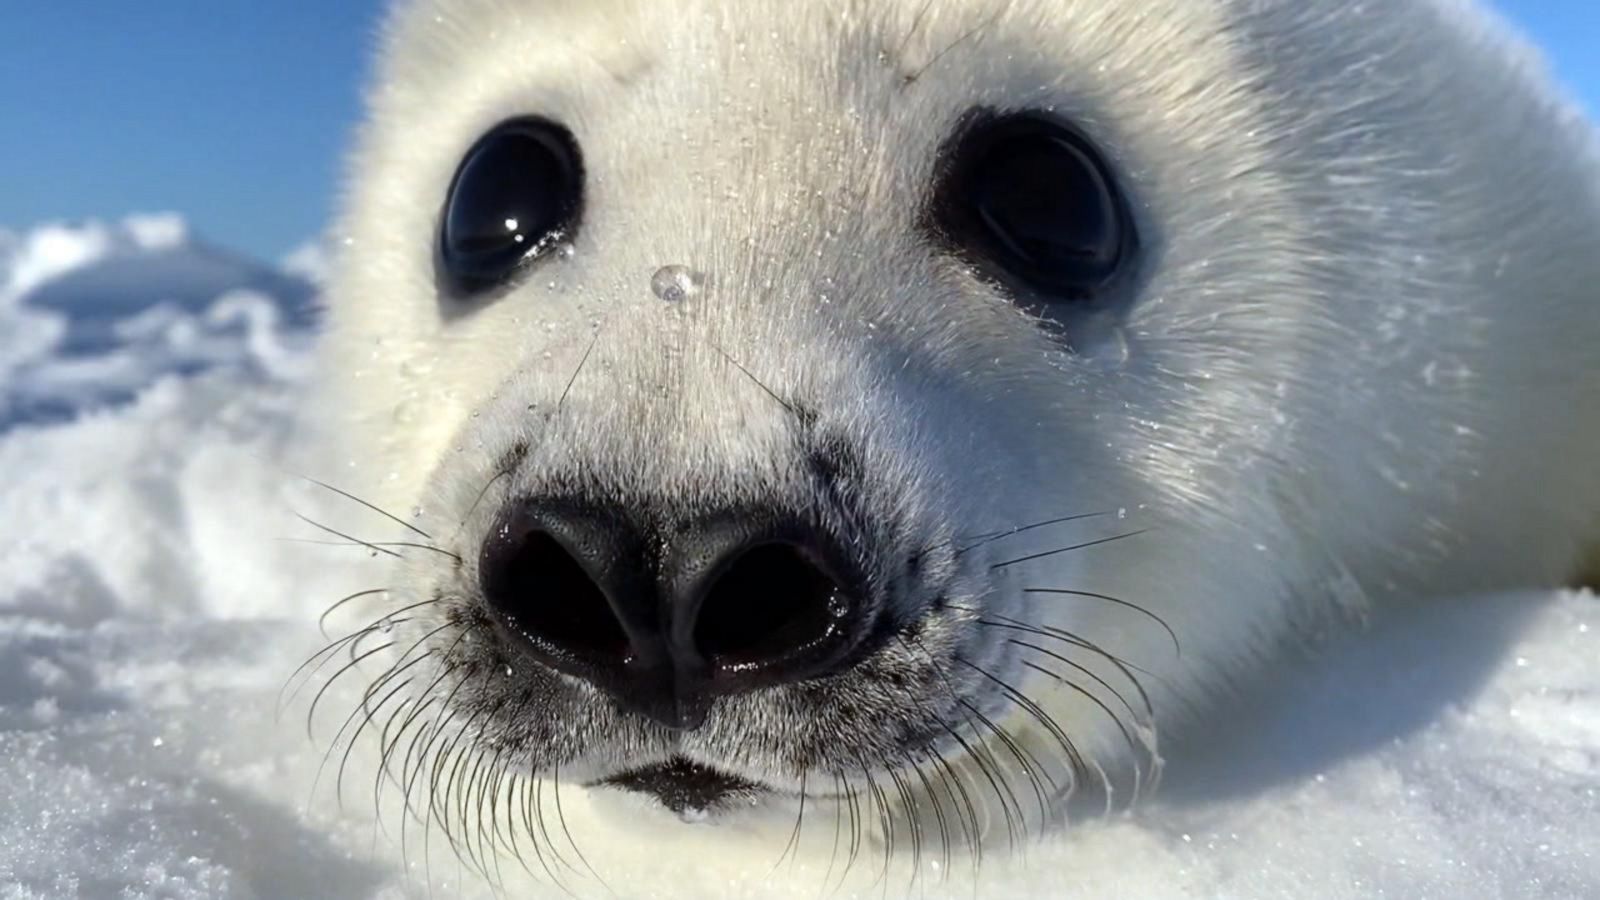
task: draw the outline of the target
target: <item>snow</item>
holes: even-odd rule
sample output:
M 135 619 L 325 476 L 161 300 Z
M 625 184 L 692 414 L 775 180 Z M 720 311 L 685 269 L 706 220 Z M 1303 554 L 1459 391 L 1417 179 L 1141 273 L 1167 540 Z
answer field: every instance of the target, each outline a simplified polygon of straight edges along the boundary
M 206 247 L 174 216 L 0 233 L 0 665 L 0 898 L 425 897 L 488 896 L 488 887 L 436 848 L 420 853 L 414 837 L 402 862 L 394 809 L 378 817 L 359 777 L 338 805 L 318 769 L 328 742 L 305 738 L 303 695 L 276 714 L 287 675 L 318 644 L 315 616 L 336 597 L 381 583 L 382 569 L 361 550 L 278 540 L 313 537 L 293 514 L 304 510 L 355 527 L 380 525 L 293 476 L 316 464 L 295 453 L 313 318 L 302 278 Z M 974 882 L 969 863 L 925 859 L 913 889 L 918 896 L 1356 897 L 1600 896 L 1600 601 L 1584 592 L 1477 597 L 1424 605 L 1374 621 L 1366 632 L 1335 640 L 1227 710 L 1218 729 L 1171 751 L 1162 798 L 1132 815 L 1082 823 L 1012 858 L 991 852 Z M 665 823 L 565 792 L 575 840 L 617 896 L 824 896 L 832 821 L 807 834 L 822 849 L 778 863 L 788 831 L 774 844 L 728 827 Z M 887 884 L 851 881 L 838 896 L 898 896 L 914 883 L 900 871 Z M 560 896 L 508 862 L 507 896 Z M 608 894 L 594 878 L 557 869 L 582 897 Z
M 324 240 L 316 239 L 301 244 L 285 254 L 278 266 L 284 271 L 303 278 L 315 284 L 323 284 L 327 279 L 329 263 L 327 248 Z
M 280 377 L 303 363 L 314 311 L 315 285 L 304 274 L 264 265 L 191 238 L 183 218 L 170 213 L 131 216 L 118 223 L 50 224 L 19 236 L 0 233 L 0 429 L 13 422 L 70 419 L 85 410 L 126 402 L 164 377 L 218 368 L 255 369 Z M 303 268 L 312 252 L 301 252 Z

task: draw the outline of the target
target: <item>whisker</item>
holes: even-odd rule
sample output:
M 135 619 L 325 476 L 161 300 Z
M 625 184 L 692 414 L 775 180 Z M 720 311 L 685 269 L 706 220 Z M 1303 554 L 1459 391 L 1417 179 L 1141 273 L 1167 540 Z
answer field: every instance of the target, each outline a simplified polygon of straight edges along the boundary
M 1139 715 L 1121 692 L 1117 690 L 1106 680 L 1090 669 L 1046 648 L 1021 640 L 1009 639 L 1008 643 L 1041 653 L 1083 674 L 1107 690 L 1124 707 L 1135 722 L 1139 720 Z M 1082 689 L 1080 685 L 1072 684 L 1074 688 Z M 1109 708 L 1106 712 L 1116 718 Z M 1092 698 L 1099 704 L 1098 698 Z M 1061 677 L 1051 673 L 1053 677 Z
M 971 715 L 977 717 L 1019 763 L 1035 794 L 1042 822 L 1049 817 L 1049 797 L 1062 790 L 1048 770 L 1028 748 L 1022 745 L 1007 731 L 1000 727 L 968 700 L 961 698 L 960 705 Z M 1020 823 L 1026 826 L 1026 818 L 1018 801 L 1008 787 L 1007 792 L 1012 797 Z
M 909 29 L 901 38 L 893 53 L 893 57 L 898 60 L 903 57 L 905 50 L 920 28 L 927 14 L 934 4 L 934 0 L 926 0 L 915 14 Z
M 1074 515 L 1055 518 L 999 531 L 973 535 L 968 538 L 972 543 L 956 550 L 954 554 L 958 557 L 974 549 L 1017 535 L 1056 525 L 1105 517 L 1112 514 L 1108 511 Z
M 360 598 L 388 592 L 389 588 L 377 588 L 357 592 L 346 596 L 335 602 L 320 615 L 318 621 L 318 629 L 326 640 L 327 636 L 325 628 L 327 618 L 347 603 Z
M 277 714 L 281 714 L 284 706 L 292 702 L 302 689 L 309 683 L 312 676 L 335 657 L 340 649 L 346 646 L 355 647 L 367 636 L 410 621 L 408 617 L 395 618 L 401 613 L 419 606 L 428 605 L 438 601 L 430 600 L 400 609 L 386 615 L 366 626 L 331 642 L 313 653 L 289 675 L 279 690 L 275 706 Z M 290 691 L 290 687 L 303 672 L 307 677 Z
M 343 780 L 351 754 L 365 728 L 372 722 L 374 715 L 411 682 L 412 678 L 406 678 L 394 687 L 375 704 L 370 704 L 370 699 L 365 699 L 355 707 L 335 735 L 314 777 L 311 790 L 314 795 L 333 751 L 338 748 L 344 733 L 360 715 L 361 721 L 347 743 L 338 768 L 335 785 L 335 799 L 339 808 L 343 810 Z M 413 662 L 419 662 L 428 657 L 423 656 Z
M 802 769 L 801 776 L 801 783 L 798 809 L 795 824 L 788 841 L 778 859 L 769 873 L 769 877 L 781 867 L 785 859 L 789 858 L 791 852 L 798 853 L 799 843 L 802 830 L 807 795 L 806 788 L 806 781 L 807 773 Z
M 834 834 L 828 867 L 823 876 L 822 881 L 824 892 L 831 879 L 833 871 L 838 861 L 838 852 L 842 837 L 843 813 L 844 808 L 843 795 L 845 788 L 840 772 L 835 770 L 830 773 L 834 781 L 835 795 L 835 800 L 833 804 L 835 812 Z
M 1106 714 L 1112 721 L 1132 751 L 1136 754 L 1140 752 L 1140 747 L 1119 716 L 1103 701 L 1086 688 L 1059 673 L 1052 671 L 1029 660 L 1022 660 L 1023 665 L 1048 677 L 1087 699 Z M 1015 644 L 1046 653 L 1066 663 L 1066 661 L 1058 656 L 1033 645 L 1018 641 L 1010 641 Z M 1082 669 L 1082 667 L 1069 662 L 1066 664 Z
M 912 866 L 910 882 L 907 893 L 911 893 L 920 877 L 922 867 L 921 863 L 923 850 L 923 834 L 920 818 L 920 806 L 914 794 L 896 769 L 886 767 L 885 772 L 889 777 L 897 795 L 899 796 L 906 819 L 907 830 L 910 834 L 912 849 Z
M 566 383 L 556 406 L 557 413 L 561 410 L 571 390 L 590 358 L 592 353 L 596 346 L 602 332 L 598 328 L 586 348 L 578 364 Z
M 861 769 L 869 795 L 872 799 L 878 816 L 880 828 L 885 835 L 885 844 L 882 867 L 874 884 L 882 883 L 887 887 L 891 858 L 897 844 L 893 814 L 882 786 L 876 782 L 866 761 L 858 757 L 858 764 Z
M 1150 529 L 1141 529 L 1135 531 L 1122 533 L 1114 536 L 1086 542 L 1016 558 L 991 565 L 990 570 L 996 570 L 1018 564 L 1058 555 L 1073 551 L 1111 543 L 1138 536 L 1147 533 Z
M 278 538 L 281 542 L 322 546 L 380 548 L 408 548 L 424 550 L 438 553 L 461 563 L 462 559 L 459 555 L 446 549 L 423 543 L 398 541 L 339 541 L 298 538 Z
M 770 388 L 746 367 L 720 347 L 713 343 L 711 347 L 728 362 L 755 384 L 760 389 L 792 415 L 798 418 L 803 418 L 790 402 L 786 400 Z
M 914 756 L 909 753 L 903 753 L 902 757 L 909 765 L 922 787 L 924 796 L 930 798 L 932 808 L 939 831 L 939 840 L 941 851 L 941 869 L 947 879 L 952 857 L 952 846 L 946 817 L 943 809 L 943 805 L 929 780 Z
M 1021 626 L 1037 636 L 1051 638 L 1094 653 L 1113 665 L 1134 687 L 1139 696 L 1148 716 L 1153 716 L 1153 705 L 1139 678 L 1134 673 L 1138 673 L 1165 683 L 1161 676 L 1120 657 L 1082 636 L 1053 626 L 1033 625 L 1002 615 L 990 614 L 996 619 L 1013 626 Z
M 457 530 L 457 535 L 471 517 L 496 482 L 503 478 L 513 474 L 512 469 L 502 469 L 492 476 L 479 491 L 474 500 L 462 518 Z
M 989 17 L 960 36 L 935 54 L 920 67 L 902 78 L 902 87 L 908 87 L 919 79 L 945 56 L 957 47 L 980 34 L 995 23 L 1005 12 L 1009 10 L 1010 4 L 1009 0 Z
M 968 725 L 974 729 L 974 734 L 981 742 L 976 748 L 965 740 L 956 728 L 940 719 L 940 724 L 968 757 L 973 760 L 999 801 L 1007 830 L 1008 852 L 1015 852 L 1017 837 L 1017 819 L 1023 817 L 1019 802 L 1004 777 L 1004 772 L 990 766 L 998 767 L 999 763 L 982 743 L 977 730 L 968 718 Z M 967 801 L 975 832 L 981 832 L 976 811 L 962 786 L 963 799 Z M 981 840 L 974 848 L 981 863 L 982 847 Z M 1012 817 L 1014 807 L 1017 818 Z M 956 786 L 961 787 L 959 779 Z
M 440 602 L 436 597 L 408 605 L 386 613 L 368 625 L 331 642 L 312 654 L 289 675 L 279 693 L 279 704 L 292 700 L 301 688 L 296 688 L 286 699 L 283 694 L 299 675 L 315 664 L 311 675 L 335 655 L 339 649 L 347 644 L 352 644 L 373 633 L 397 626 L 411 620 L 402 614 L 412 610 Z
M 1175 632 L 1164 619 L 1142 606 L 1108 595 L 1085 591 L 1050 588 L 1025 588 L 1022 593 L 1081 597 L 1101 600 L 1130 609 L 1148 618 L 1165 630 L 1173 645 L 1176 656 L 1181 657 L 1181 645 Z
M 857 792 L 849 783 L 848 777 L 842 770 L 838 770 L 838 776 L 844 786 L 846 804 L 849 811 L 849 840 L 846 863 L 835 890 L 843 886 L 858 859 L 863 837 L 863 824 L 861 820 L 860 798 Z
M 1075 788 L 1077 782 L 1088 768 L 1081 753 L 1056 720 L 1051 716 L 1033 699 L 1007 682 L 961 656 L 955 656 L 956 661 L 972 669 L 999 687 L 1005 695 L 1035 718 L 1051 735 L 1066 753 L 1073 782 L 1069 789 Z
M 301 474 L 295 473 L 297 477 L 352 501 L 381 515 L 428 540 L 433 540 L 432 535 L 415 525 L 349 492 L 334 486 L 326 482 Z
M 992 772 L 982 757 L 960 736 L 959 732 L 943 720 L 939 719 L 941 725 L 976 764 L 989 782 L 1001 804 L 1001 811 L 1006 821 L 1008 844 L 1008 849 L 1015 851 L 1017 836 L 1017 820 L 1013 819 L 1011 808 L 1015 807 L 1017 819 L 1026 819 L 1013 792 L 1005 781 L 1003 772 Z M 907 640 L 922 652 L 938 675 L 945 690 L 958 705 L 966 705 L 964 700 L 956 690 L 932 653 L 917 638 L 901 636 L 899 641 L 910 650 Z M 966 712 L 965 717 L 981 747 L 983 742 L 979 730 L 972 722 L 972 712 Z M 988 760 L 999 767 L 999 761 L 990 756 Z M 989 727 L 998 733 L 999 729 L 991 723 L 987 723 Z M 1043 810 L 1043 796 L 1041 792 L 1041 813 Z
M 569 845 L 586 870 L 610 893 L 615 893 L 589 862 L 574 838 L 565 818 L 560 793 L 559 764 L 552 766 L 553 794 L 558 823 Z
M 940 779 L 945 788 L 962 829 L 964 846 L 972 854 L 974 875 L 981 867 L 983 851 L 981 836 L 981 828 L 974 803 L 959 775 L 940 752 L 930 752 L 930 761 L 940 773 Z M 935 716 L 946 731 L 954 731 L 947 723 Z
M 343 539 L 357 545 L 365 547 L 377 553 L 381 553 L 399 559 L 404 559 L 403 555 L 393 550 L 382 547 L 367 541 L 364 541 L 330 527 L 317 522 L 295 511 L 296 518 L 318 529 Z
M 313 722 L 316 708 L 325 694 L 341 677 L 360 663 L 374 655 L 395 645 L 396 641 L 391 641 L 370 650 L 366 651 L 343 666 L 326 682 L 314 697 L 307 715 L 307 736 L 314 741 Z

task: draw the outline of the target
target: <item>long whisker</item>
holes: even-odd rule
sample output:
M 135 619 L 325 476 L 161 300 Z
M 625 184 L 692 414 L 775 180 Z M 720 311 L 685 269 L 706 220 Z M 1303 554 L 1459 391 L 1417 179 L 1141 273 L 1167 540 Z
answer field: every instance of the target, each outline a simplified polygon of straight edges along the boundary
M 1074 784 L 1069 787 L 1074 787 L 1088 769 L 1085 759 L 1075 744 L 1056 721 L 1037 702 L 1014 686 L 961 656 L 955 656 L 956 661 L 970 668 L 999 687 L 1004 694 L 1040 722 L 1066 753 Z
M 561 786 L 559 778 L 559 764 L 552 767 L 553 794 L 558 823 L 569 845 L 586 871 L 610 893 L 615 893 L 590 863 L 578 845 L 567 823 L 562 804 L 560 790 Z
M 512 474 L 512 469 L 501 469 L 490 478 L 479 491 L 474 500 L 462 518 L 459 526 L 464 527 L 467 521 L 473 514 L 486 496 L 488 492 L 499 480 Z M 459 527 L 456 534 L 459 534 Z
M 1014 565 L 1054 556 L 1073 551 L 1107 544 L 1138 536 L 1147 533 L 1149 529 L 1142 529 L 1109 537 L 1033 554 L 993 564 L 989 567 L 992 571 Z
M 958 557 L 974 549 L 1020 534 L 1051 526 L 1078 521 L 1102 518 L 1112 514 L 1106 511 L 1060 517 L 1004 530 L 969 536 L 968 538 L 974 542 L 956 550 L 954 554 Z
M 1164 619 L 1142 606 L 1108 595 L 1085 591 L 1050 588 L 1025 588 L 1023 594 L 1036 594 L 1081 597 L 1100 600 L 1127 608 L 1141 614 L 1154 622 L 1166 631 L 1174 647 L 1175 655 L 1181 657 L 1181 644 L 1175 632 Z
M 459 555 L 446 549 L 423 543 L 399 541 L 339 541 L 298 538 L 282 538 L 278 540 L 289 543 L 308 544 L 322 546 L 380 548 L 401 548 L 425 550 L 443 555 L 459 563 L 463 561 Z
M 995 13 L 957 38 L 935 54 L 920 67 L 902 78 L 902 87 L 909 86 L 917 81 L 946 55 L 962 44 L 972 39 L 994 24 L 1010 7 L 1009 1 L 998 8 Z
M 586 348 L 578 364 L 569 378 L 559 398 L 556 407 L 557 413 L 561 410 L 576 381 L 586 366 L 600 338 L 601 331 L 597 329 Z
M 296 473 L 297 477 L 352 501 L 377 513 L 389 519 L 428 540 L 433 540 L 432 535 L 415 525 L 349 492 L 312 477 Z
M 329 689 L 345 674 L 365 660 L 376 654 L 394 646 L 396 642 L 390 641 L 375 648 L 364 652 L 347 663 L 333 674 L 314 697 L 307 715 L 307 737 L 315 741 L 313 730 L 313 722 L 316 708 Z
M 331 642 L 312 654 L 289 675 L 279 693 L 278 702 L 280 706 L 287 700 L 292 701 L 304 684 L 296 688 L 285 699 L 284 694 L 299 676 L 310 668 L 313 674 L 329 661 L 341 647 L 357 643 L 366 636 L 403 623 L 410 620 L 401 616 L 406 612 L 440 602 L 435 598 L 414 603 L 387 613 L 368 625 Z
M 790 402 L 786 400 L 774 391 L 745 366 L 717 345 L 711 344 L 712 348 L 728 362 L 755 384 L 756 386 L 787 411 L 798 418 L 803 418 Z
M 975 763 L 988 781 L 1000 802 L 1007 829 L 1008 849 L 1015 851 L 1017 836 L 1017 822 L 1026 820 L 1020 804 L 1006 779 L 998 761 L 990 755 L 987 759 L 997 767 L 992 772 L 983 755 L 977 754 L 957 730 L 941 719 L 940 724 Z M 901 643 L 909 649 L 908 641 L 920 650 L 938 675 L 946 692 L 958 705 L 966 706 L 965 717 L 982 749 L 982 738 L 978 728 L 973 723 L 974 710 L 957 692 L 932 652 L 915 637 L 901 637 Z M 989 728 L 999 735 L 1000 728 L 978 713 Z M 1039 793 L 1042 815 L 1044 810 L 1044 797 L 1042 789 Z M 1027 763 L 1019 757 L 1019 761 L 1026 769 Z M 1016 818 L 1011 814 L 1014 807 L 1016 811 Z
M 377 553 L 381 553 L 399 559 L 404 558 L 402 554 L 395 551 L 370 542 L 361 540 L 350 535 L 315 521 L 302 514 L 295 512 L 296 518 L 320 530 L 338 537 L 357 545 L 365 547 Z
M 1082 665 L 1048 649 L 1029 642 L 1010 638 L 1008 643 L 1041 653 L 1081 673 L 1107 690 L 1127 711 L 1134 721 L 1138 721 L 1139 715 L 1121 692 L 1115 689 L 1110 683 L 1087 667 Z M 1104 708 L 1104 704 L 1098 698 L 1090 696 L 1093 701 Z M 1106 709 L 1107 714 L 1114 718 L 1118 718 L 1111 710 Z M 1081 690 L 1081 686 L 1074 684 L 1071 686 Z M 1054 677 L 1059 679 L 1061 676 L 1050 673 Z M 1033 665 L 1025 660 L 1024 665 Z
M 798 853 L 804 818 L 807 795 L 806 784 L 807 773 L 802 770 L 798 809 L 794 826 L 788 841 L 769 875 L 776 873 L 791 853 Z
M 920 28 L 927 14 L 934 4 L 934 0 L 926 0 L 914 15 L 910 28 L 902 37 L 895 48 L 893 55 L 895 59 L 901 58 L 907 46 Z
M 388 592 L 389 588 L 376 588 L 357 592 L 346 596 L 337 601 L 330 606 L 318 617 L 318 628 L 324 638 L 328 638 L 325 628 L 326 619 L 346 604 L 360 598 Z

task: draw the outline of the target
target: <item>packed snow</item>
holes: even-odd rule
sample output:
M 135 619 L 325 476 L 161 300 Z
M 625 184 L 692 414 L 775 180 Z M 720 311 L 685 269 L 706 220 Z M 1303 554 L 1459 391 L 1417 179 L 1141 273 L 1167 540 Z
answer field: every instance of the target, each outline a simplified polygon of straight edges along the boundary
M 342 809 L 316 775 L 328 742 L 305 737 L 302 706 L 278 716 L 279 693 L 298 661 L 319 644 L 315 618 L 332 600 L 384 577 L 362 549 L 316 545 L 294 513 L 327 505 L 339 521 L 376 524 L 296 478 L 295 472 L 328 473 L 296 452 L 323 255 L 315 243 L 270 266 L 204 244 L 174 215 L 0 232 L 0 623 L 0 898 L 266 898 L 486 896 L 490 888 L 447 855 L 399 851 L 398 814 L 351 790 Z M 991 852 L 977 871 L 928 859 L 914 881 L 848 884 L 837 895 L 1214 897 L 1397 896 L 1411 897 L 1600 896 L 1600 601 L 1586 593 L 1480 597 L 1421 605 L 1326 646 L 1228 709 L 1213 732 L 1172 753 L 1162 797 L 1130 815 L 1081 823 L 1013 857 Z M 574 836 L 603 879 L 568 870 L 563 884 L 581 896 L 827 896 L 828 854 L 778 863 L 784 844 L 746 846 L 742 835 L 580 806 L 571 796 Z M 506 895 L 561 895 L 520 872 L 505 861 Z

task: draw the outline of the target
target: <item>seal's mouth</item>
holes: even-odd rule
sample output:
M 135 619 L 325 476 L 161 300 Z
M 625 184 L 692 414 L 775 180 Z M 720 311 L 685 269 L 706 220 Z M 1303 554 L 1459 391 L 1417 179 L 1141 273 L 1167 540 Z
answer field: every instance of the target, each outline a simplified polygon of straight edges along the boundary
M 683 757 L 673 757 L 665 761 L 625 771 L 594 783 L 599 786 L 611 787 L 650 795 L 671 811 L 682 816 L 696 816 L 721 810 L 739 801 L 752 801 L 769 789 L 759 784 L 700 764 Z

